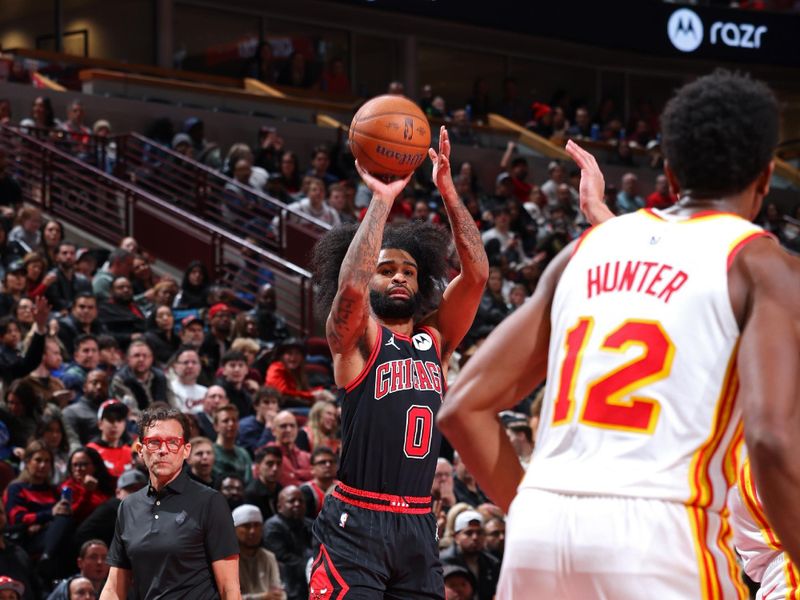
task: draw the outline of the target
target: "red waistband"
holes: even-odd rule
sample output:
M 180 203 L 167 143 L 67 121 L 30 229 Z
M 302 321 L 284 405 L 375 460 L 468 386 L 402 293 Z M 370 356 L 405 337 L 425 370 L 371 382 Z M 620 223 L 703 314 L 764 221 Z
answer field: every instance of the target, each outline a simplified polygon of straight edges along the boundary
M 369 510 L 410 514 L 426 514 L 431 512 L 431 497 L 403 496 L 366 491 L 355 488 L 339 483 L 333 491 L 332 496 L 348 504 Z

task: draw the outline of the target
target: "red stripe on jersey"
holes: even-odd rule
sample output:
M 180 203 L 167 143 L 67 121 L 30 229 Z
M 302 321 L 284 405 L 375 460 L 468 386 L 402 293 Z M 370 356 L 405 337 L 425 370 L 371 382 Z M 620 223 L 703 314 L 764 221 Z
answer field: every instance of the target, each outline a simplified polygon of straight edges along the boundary
M 431 507 L 416 508 L 412 507 L 396 505 L 386 505 L 373 503 L 366 501 L 361 501 L 352 499 L 345 496 L 334 490 L 331 495 L 336 498 L 346 503 L 363 509 L 381 512 L 387 512 L 409 514 L 426 514 L 431 513 Z
M 370 355 L 361 372 L 355 379 L 345 386 L 345 391 L 349 392 L 359 385 L 369 373 L 380 351 L 382 340 L 383 331 L 382 327 L 378 324 L 378 331 L 375 342 Z
M 596 225 L 585 230 L 579 237 L 570 255 L 570 259 L 575 255 L 579 248 L 583 243 L 586 238 L 590 233 L 596 229 Z
M 359 489 L 348 486 L 340 482 L 336 486 L 348 494 L 362 497 L 367 499 L 380 500 L 388 502 L 411 503 L 430 503 L 432 499 L 431 496 L 420 497 L 412 496 L 403 496 L 373 492 Z
M 777 241 L 774 235 L 766 231 L 758 231 L 749 234 L 737 242 L 735 244 L 729 252 L 727 260 L 727 270 L 730 270 L 734 260 L 738 254 L 746 244 L 758 238 L 765 237 L 770 238 Z

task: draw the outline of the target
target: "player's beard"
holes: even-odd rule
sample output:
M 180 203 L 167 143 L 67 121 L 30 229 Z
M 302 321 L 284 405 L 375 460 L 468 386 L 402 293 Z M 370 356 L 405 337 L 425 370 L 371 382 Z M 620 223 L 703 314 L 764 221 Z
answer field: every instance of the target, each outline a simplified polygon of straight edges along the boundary
M 412 319 L 419 309 L 421 304 L 421 300 L 418 294 L 414 294 L 409 298 L 393 298 L 386 294 L 370 290 L 370 301 L 373 312 L 378 317 L 382 319 Z

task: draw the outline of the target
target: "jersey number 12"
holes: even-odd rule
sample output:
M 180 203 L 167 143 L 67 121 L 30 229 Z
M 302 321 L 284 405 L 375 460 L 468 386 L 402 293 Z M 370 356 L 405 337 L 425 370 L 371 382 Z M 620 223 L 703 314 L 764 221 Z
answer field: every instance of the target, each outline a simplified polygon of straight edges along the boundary
M 674 344 L 658 322 L 641 320 L 627 320 L 606 336 L 600 347 L 602 351 L 619 353 L 627 351 L 632 345 L 642 348 L 642 354 L 589 383 L 579 418 L 579 423 L 597 427 L 641 433 L 652 433 L 656 425 L 660 411 L 658 400 L 638 395 L 637 391 L 649 384 L 667 377 L 671 370 L 675 349 Z M 584 352 L 594 325 L 592 317 L 581 317 L 575 325 L 568 330 L 565 343 L 566 355 L 561 365 L 557 396 L 553 413 L 553 425 L 561 425 L 572 421 L 576 404 L 575 385 Z

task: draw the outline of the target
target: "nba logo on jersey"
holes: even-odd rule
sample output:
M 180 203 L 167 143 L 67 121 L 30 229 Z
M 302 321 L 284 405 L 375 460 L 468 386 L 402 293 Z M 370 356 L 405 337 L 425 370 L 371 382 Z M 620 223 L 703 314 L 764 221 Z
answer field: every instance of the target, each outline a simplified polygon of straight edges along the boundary
M 412 339 L 414 347 L 418 350 L 423 351 L 429 350 L 432 346 L 433 342 L 429 334 L 425 333 L 419 333 L 414 335 Z

